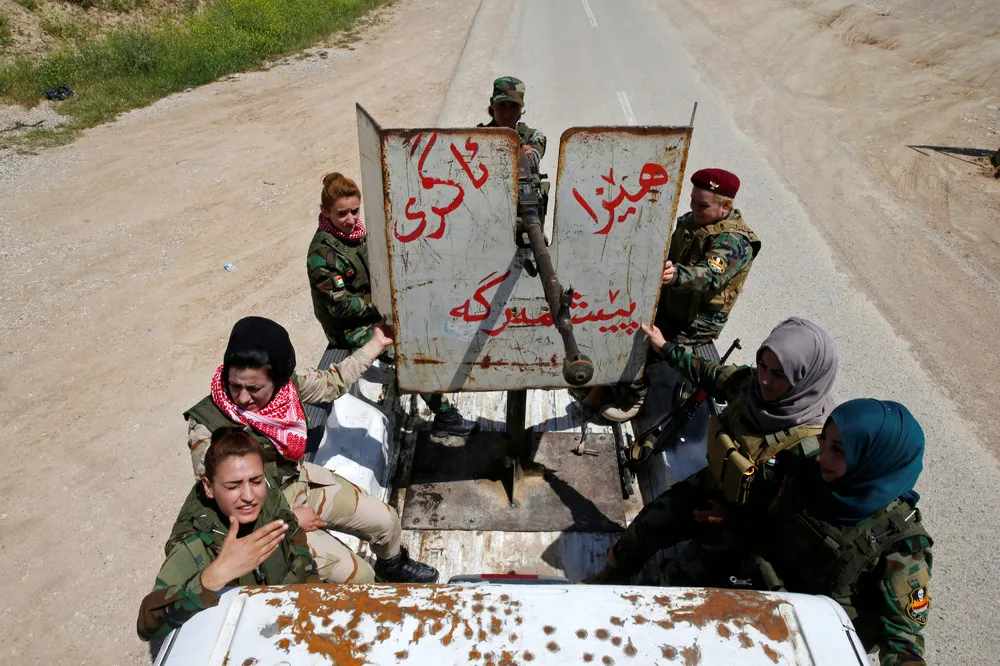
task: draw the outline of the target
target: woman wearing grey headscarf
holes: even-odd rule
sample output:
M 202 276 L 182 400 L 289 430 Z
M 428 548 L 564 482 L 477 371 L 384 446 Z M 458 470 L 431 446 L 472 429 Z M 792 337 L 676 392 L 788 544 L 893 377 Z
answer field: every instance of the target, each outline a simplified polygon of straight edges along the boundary
M 840 357 L 833 342 L 822 328 L 802 318 L 790 318 L 777 326 L 757 351 L 756 366 L 722 365 L 693 355 L 687 348 L 667 342 L 657 328 L 643 326 L 652 347 L 693 384 L 718 400 L 726 400 L 727 407 L 710 421 L 708 440 L 708 468 L 673 486 L 645 507 L 609 552 L 607 566 L 594 580 L 611 583 L 624 582 L 633 575 L 659 550 L 715 529 L 725 516 L 738 522 L 741 514 L 761 512 L 772 500 L 785 470 L 797 459 L 817 454 L 819 447 L 817 436 L 835 406 L 831 393 Z

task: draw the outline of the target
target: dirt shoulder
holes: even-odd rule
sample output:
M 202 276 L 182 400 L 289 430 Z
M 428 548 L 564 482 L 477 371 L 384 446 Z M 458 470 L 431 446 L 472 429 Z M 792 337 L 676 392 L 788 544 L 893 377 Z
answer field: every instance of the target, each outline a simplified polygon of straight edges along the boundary
M 986 420 L 1000 402 L 1000 390 L 991 379 L 1000 373 L 1000 348 L 994 330 L 1000 314 L 1000 180 L 994 179 L 988 156 L 1000 146 L 1000 3 L 977 0 L 930 1 L 874 0 L 859 5 L 838 0 L 747 0 L 742 2 L 661 0 L 706 77 L 723 82 L 740 126 L 762 144 L 770 163 L 799 197 L 860 289 L 876 302 L 900 336 L 910 343 L 921 361 L 984 436 L 994 426 Z
M 8 635 L 0 654 L 3 663 L 148 663 L 148 651 L 133 631 L 139 599 L 151 588 L 169 528 L 192 478 L 181 411 L 207 393 L 210 373 L 220 360 L 232 323 L 249 313 L 273 317 L 288 327 L 303 363 L 317 358 L 325 343 L 311 313 L 303 258 L 315 226 L 321 177 L 330 170 L 358 173 L 358 150 L 354 123 L 356 99 L 386 125 L 421 126 L 435 121 L 478 3 L 474 0 L 406 0 L 379 14 L 352 49 L 321 49 L 270 72 L 248 74 L 172 97 L 89 132 L 72 145 L 5 162 L 0 171 L 0 389 L 0 421 L 6 424 L 0 485 L 0 568 L 6 581 L 0 617 Z

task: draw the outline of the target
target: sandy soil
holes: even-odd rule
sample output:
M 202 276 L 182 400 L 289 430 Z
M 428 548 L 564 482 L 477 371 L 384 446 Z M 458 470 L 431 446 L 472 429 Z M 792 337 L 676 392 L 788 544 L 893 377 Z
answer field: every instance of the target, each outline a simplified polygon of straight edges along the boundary
M 322 174 L 332 169 L 358 173 L 354 100 L 359 100 L 386 125 L 433 125 L 471 23 L 475 0 L 411 0 L 383 13 L 386 22 L 370 27 L 354 51 L 339 50 L 182 94 L 88 133 L 74 145 L 5 165 L 0 184 L 0 422 L 5 423 L 0 486 L 0 575 L 5 582 L 0 605 L 0 624 L 5 630 L 0 663 L 148 663 L 147 648 L 133 633 L 137 601 L 151 587 L 166 535 L 191 476 L 181 410 L 207 392 L 207 370 L 219 362 L 233 321 L 248 314 L 266 314 L 286 324 L 304 360 L 318 355 L 326 343 L 311 314 L 303 257 L 315 227 Z
M 838 255 L 838 263 L 854 277 L 858 288 L 872 298 L 967 418 L 977 424 L 983 441 L 994 442 L 992 417 L 1000 400 L 1000 389 L 993 380 L 1000 372 L 1000 357 L 995 330 L 1000 311 L 1000 180 L 994 179 L 988 156 L 1000 148 L 1000 4 L 989 0 L 871 0 L 858 4 L 837 0 L 660 0 L 711 80 L 723 81 L 739 124 L 762 145 L 771 165 L 798 195 Z

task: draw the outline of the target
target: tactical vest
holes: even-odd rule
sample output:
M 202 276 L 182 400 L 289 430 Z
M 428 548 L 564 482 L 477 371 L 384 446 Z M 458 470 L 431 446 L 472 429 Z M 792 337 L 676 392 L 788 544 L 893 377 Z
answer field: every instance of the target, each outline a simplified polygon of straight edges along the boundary
M 238 427 L 255 437 L 262 447 L 264 453 L 263 458 L 265 472 L 275 478 L 282 487 L 291 479 L 298 476 L 298 464 L 281 456 L 268 437 L 248 426 L 234 422 L 216 406 L 210 394 L 184 413 L 185 420 L 192 419 L 208 428 L 213 434 L 217 429 L 225 427 Z M 294 375 L 292 380 L 298 388 Z M 307 428 L 309 427 L 307 414 Z
M 713 238 L 723 233 L 731 233 L 741 235 L 749 240 L 754 259 L 759 252 L 762 243 L 744 221 L 739 210 L 733 209 L 727 218 L 710 225 L 698 225 L 690 212 L 680 218 L 671 240 L 668 259 L 677 265 L 691 265 L 702 261 Z M 693 322 L 699 313 L 708 311 L 728 313 L 732 310 L 746 280 L 752 265 L 752 260 L 720 289 L 712 292 L 679 292 L 666 286 L 661 291 L 659 308 L 670 318 L 679 322 Z
M 355 245 L 349 245 L 330 232 L 318 230 L 309 248 L 310 257 L 319 246 L 323 245 L 330 249 L 349 266 L 346 271 L 340 274 L 346 289 L 352 296 L 363 297 L 371 293 L 371 285 L 368 264 L 367 236 Z M 310 289 L 315 315 L 320 322 L 329 340 L 335 340 L 345 331 L 377 323 L 382 318 L 375 314 L 343 316 L 337 316 L 330 312 L 328 296 L 311 285 Z M 338 270 L 336 266 L 331 266 L 331 270 Z
M 755 431 L 745 420 L 744 399 L 740 393 L 733 396 L 730 403 L 720 415 L 712 417 L 709 422 L 707 458 L 710 474 L 728 501 L 740 505 L 746 504 L 752 485 L 763 475 L 763 466 L 780 452 L 788 450 L 798 445 L 800 455 L 811 455 L 818 451 L 817 435 L 822 431 L 822 425 L 802 425 L 763 435 Z
M 849 600 L 855 593 L 859 578 L 874 567 L 881 558 L 894 552 L 909 554 L 930 549 L 933 541 L 922 525 L 920 510 L 906 502 L 897 500 L 875 516 L 853 525 L 840 525 L 828 522 L 811 514 L 806 503 L 808 488 L 800 475 L 792 481 L 769 515 L 762 537 L 762 545 L 770 563 L 787 588 L 796 592 L 827 595 L 842 603 L 853 621 L 857 614 Z
M 205 495 L 199 481 L 189 493 L 176 520 L 165 548 L 167 555 L 178 544 L 183 544 L 188 550 L 194 562 L 203 569 L 218 556 L 229 527 L 228 521 L 224 522 Z M 290 570 L 290 562 L 294 559 L 289 532 L 277 548 L 257 569 L 242 576 L 236 582 L 240 585 L 276 585 L 285 583 Z M 276 484 L 269 480 L 267 494 L 255 525 L 262 526 L 278 519 L 288 520 L 287 510 Z

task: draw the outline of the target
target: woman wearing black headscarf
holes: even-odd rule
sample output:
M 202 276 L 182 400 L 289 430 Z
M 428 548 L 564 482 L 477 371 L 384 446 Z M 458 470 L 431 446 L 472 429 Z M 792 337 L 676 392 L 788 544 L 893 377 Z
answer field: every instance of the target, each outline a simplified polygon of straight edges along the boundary
M 410 559 L 401 545 L 401 528 L 397 512 L 346 479 L 321 466 L 303 462 L 306 446 L 307 422 L 302 402 L 323 403 L 339 398 L 392 341 L 386 330 L 377 325 L 372 339 L 345 361 L 326 370 L 295 371 L 295 353 L 286 330 L 274 321 L 259 317 L 246 317 L 235 324 L 222 362 L 211 381 L 211 393 L 184 414 L 189 426 L 189 443 L 196 477 L 204 473 L 203 459 L 214 430 L 236 424 L 254 434 L 263 447 L 265 470 L 279 486 L 301 526 L 314 553 L 321 578 L 329 582 L 374 582 L 376 574 L 382 580 L 397 582 L 433 582 L 439 573 L 432 567 Z M 329 528 L 366 540 L 377 559 L 374 569 L 358 555 L 324 529 Z
M 710 421 L 708 439 L 708 468 L 676 484 L 645 506 L 609 552 L 607 566 L 593 580 L 608 583 L 624 582 L 636 573 L 660 550 L 715 528 L 724 509 L 732 516 L 763 511 L 775 494 L 783 470 L 793 458 L 815 454 L 819 447 L 816 437 L 834 405 L 831 394 L 839 358 L 834 343 L 822 328 L 802 318 L 791 318 L 778 325 L 758 349 L 756 367 L 719 364 L 699 358 L 684 347 L 667 342 L 656 327 L 643 327 L 653 348 L 698 388 L 728 403 L 722 413 Z
M 922 468 L 925 437 L 920 425 L 905 407 L 896 402 L 857 398 L 834 409 L 820 436 L 819 456 L 797 461 L 770 510 L 745 524 L 729 525 L 724 537 L 707 544 L 696 540 L 664 570 L 664 584 L 746 588 L 826 595 L 841 603 L 868 651 L 878 649 L 881 666 L 923 665 L 924 640 L 921 633 L 929 618 L 932 539 L 923 527 L 914 487 Z

